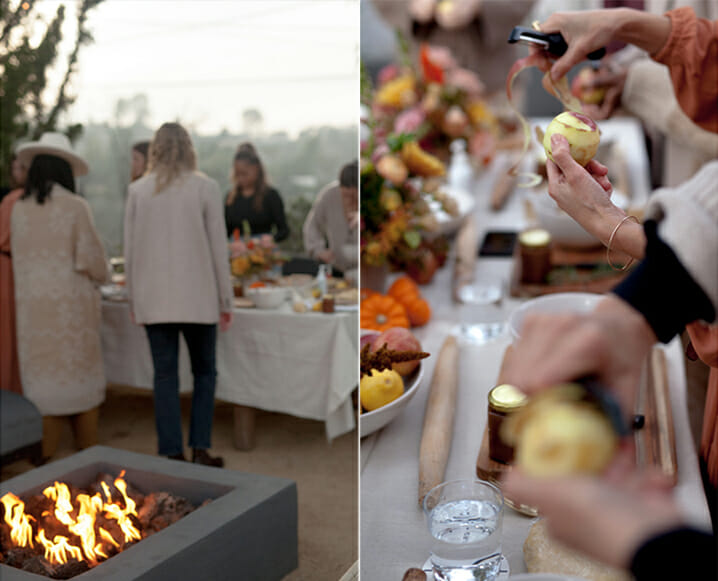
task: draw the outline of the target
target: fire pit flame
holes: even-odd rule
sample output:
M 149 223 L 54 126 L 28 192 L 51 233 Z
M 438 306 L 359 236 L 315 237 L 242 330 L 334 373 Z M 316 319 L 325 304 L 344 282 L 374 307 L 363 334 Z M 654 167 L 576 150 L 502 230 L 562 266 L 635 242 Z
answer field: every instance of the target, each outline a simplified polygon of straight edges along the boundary
M 79 548 L 69 544 L 68 538 L 57 534 L 52 541 L 46 538 L 44 529 L 40 529 L 37 536 L 37 540 L 45 547 L 45 558 L 53 564 L 65 564 L 68 559 L 67 554 L 69 553 L 71 558 L 78 560 L 82 560 L 82 554 Z
M 33 547 L 32 536 L 32 527 L 29 520 L 35 520 L 32 516 L 24 514 L 24 502 L 12 493 L 8 493 L 0 499 L 5 508 L 5 521 L 10 525 L 11 531 L 11 540 L 18 545 L 22 547 L 28 546 Z
M 57 565 L 67 563 L 69 559 L 84 560 L 92 568 L 101 560 L 109 558 L 108 554 L 120 551 L 125 543 L 142 540 L 142 535 L 130 517 L 138 518 L 136 503 L 128 494 L 123 470 L 114 481 L 114 485 L 124 498 L 114 503 L 110 489 L 103 480 L 101 486 L 105 499 L 98 491 L 93 495 L 78 493 L 73 501 L 69 487 L 65 483 L 57 482 L 43 490 L 43 495 L 54 503 L 53 510 L 42 512 L 43 526 L 38 525 L 35 540 L 45 548 L 45 558 L 51 563 Z M 10 539 L 19 547 L 33 547 L 33 528 L 31 522 L 37 522 L 33 516 L 25 513 L 25 503 L 12 493 L 7 493 L 0 500 L 4 506 L 4 520 L 10 527 Z M 123 536 L 123 541 L 114 537 L 112 533 L 98 523 L 98 516 L 115 521 Z M 56 531 L 57 526 L 47 522 L 52 516 L 67 529 L 67 534 L 55 534 L 49 539 L 49 530 Z

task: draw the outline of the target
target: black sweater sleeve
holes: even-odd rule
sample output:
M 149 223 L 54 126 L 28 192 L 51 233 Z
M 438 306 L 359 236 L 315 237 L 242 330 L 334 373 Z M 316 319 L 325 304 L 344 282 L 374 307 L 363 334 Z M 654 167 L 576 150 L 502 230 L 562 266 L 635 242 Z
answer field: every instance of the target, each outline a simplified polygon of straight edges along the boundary
M 638 550 L 632 560 L 630 569 L 637 581 L 681 580 L 702 581 L 715 581 L 718 577 L 718 555 L 716 551 L 716 538 L 710 533 L 690 528 L 680 528 L 667 532 L 648 540 Z
M 272 218 L 272 222 L 275 224 L 277 229 L 274 238 L 276 242 L 280 242 L 288 237 L 290 232 L 287 222 L 282 199 L 278 191 L 272 188 L 268 197 L 267 206 L 270 212 Z
M 644 316 L 660 341 L 667 343 L 689 323 L 701 319 L 709 322 L 715 319 L 716 313 L 709 298 L 680 262 L 672 249 L 658 237 L 656 221 L 648 220 L 644 226 L 647 242 L 644 260 L 612 291 L 627 302 Z

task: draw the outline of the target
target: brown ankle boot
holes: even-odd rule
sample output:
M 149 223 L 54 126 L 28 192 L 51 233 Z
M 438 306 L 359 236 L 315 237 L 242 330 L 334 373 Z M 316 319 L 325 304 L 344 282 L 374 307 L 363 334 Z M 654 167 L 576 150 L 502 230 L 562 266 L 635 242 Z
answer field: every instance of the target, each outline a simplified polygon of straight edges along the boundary
M 224 462 L 223 458 L 218 456 L 216 457 L 210 456 L 206 450 L 202 449 L 193 449 L 192 462 L 195 463 L 209 466 L 220 467 L 224 467 Z

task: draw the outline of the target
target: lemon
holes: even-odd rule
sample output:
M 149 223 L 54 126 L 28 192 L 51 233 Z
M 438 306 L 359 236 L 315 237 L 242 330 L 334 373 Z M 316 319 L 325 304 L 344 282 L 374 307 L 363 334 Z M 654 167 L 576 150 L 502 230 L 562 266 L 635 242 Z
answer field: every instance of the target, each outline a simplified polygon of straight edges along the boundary
M 362 407 L 368 411 L 372 411 L 381 407 L 393 401 L 403 394 L 404 390 L 404 386 L 402 378 L 397 372 L 392 369 L 381 371 L 373 369 L 370 374 L 362 377 L 360 383 L 360 399 Z

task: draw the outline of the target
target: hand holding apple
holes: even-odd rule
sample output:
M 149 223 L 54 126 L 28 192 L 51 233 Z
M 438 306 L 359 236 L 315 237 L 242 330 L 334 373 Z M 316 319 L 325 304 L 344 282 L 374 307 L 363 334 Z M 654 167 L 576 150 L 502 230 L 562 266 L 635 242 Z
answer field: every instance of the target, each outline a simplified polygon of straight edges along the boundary
M 574 78 L 571 84 L 571 93 L 578 98 L 585 104 L 600 105 L 606 94 L 606 88 L 596 83 L 597 72 L 589 67 L 583 67 Z
M 598 88 L 599 87 L 604 90 L 604 96 L 600 102 L 592 104 L 585 100 L 584 112 L 591 117 L 599 120 L 609 118 L 621 103 L 621 99 L 628 73 L 628 68 L 619 66 L 610 66 L 608 67 L 603 67 L 596 72 L 590 82 L 590 87 Z

